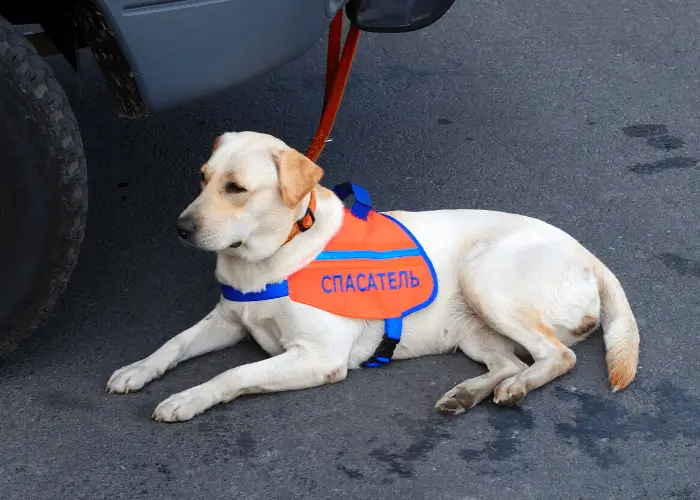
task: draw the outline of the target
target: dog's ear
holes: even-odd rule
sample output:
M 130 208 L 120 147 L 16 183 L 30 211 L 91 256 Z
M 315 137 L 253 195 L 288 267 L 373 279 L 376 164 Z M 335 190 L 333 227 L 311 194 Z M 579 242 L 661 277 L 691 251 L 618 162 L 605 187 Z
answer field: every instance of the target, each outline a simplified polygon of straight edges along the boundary
M 212 152 L 212 153 L 216 151 L 218 148 L 220 144 L 222 139 L 222 135 L 220 135 L 216 137 L 213 143 Z
M 273 158 L 277 166 L 280 190 L 283 201 L 287 207 L 292 208 L 298 205 L 301 200 L 316 186 L 323 176 L 323 170 L 311 160 L 294 149 L 289 148 L 273 154 Z

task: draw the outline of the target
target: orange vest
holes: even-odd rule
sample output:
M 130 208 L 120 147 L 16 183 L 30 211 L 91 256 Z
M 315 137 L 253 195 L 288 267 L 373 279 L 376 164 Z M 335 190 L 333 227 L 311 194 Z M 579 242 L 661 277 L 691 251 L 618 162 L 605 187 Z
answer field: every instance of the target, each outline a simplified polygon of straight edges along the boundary
M 402 318 L 429 305 L 437 295 L 437 279 L 432 263 L 411 232 L 393 217 L 372 210 L 369 196 L 363 188 L 353 184 L 343 184 L 333 189 L 342 199 L 354 193 L 356 200 L 351 210 L 345 209 L 342 227 L 325 248 L 309 265 L 290 276 L 284 282 L 268 285 L 263 292 L 244 293 L 227 286 L 222 286 L 223 296 L 229 300 L 244 302 L 266 300 L 287 296 L 292 300 L 342 316 L 372 320 L 385 320 L 385 335 L 375 355 L 363 365 L 373 367 L 388 363 L 400 339 Z

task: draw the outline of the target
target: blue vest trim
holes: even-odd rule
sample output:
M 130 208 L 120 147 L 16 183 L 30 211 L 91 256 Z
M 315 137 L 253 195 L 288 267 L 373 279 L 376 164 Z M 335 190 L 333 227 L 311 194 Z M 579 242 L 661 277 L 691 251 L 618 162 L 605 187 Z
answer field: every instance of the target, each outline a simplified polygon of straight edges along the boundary
M 402 315 L 403 318 L 430 305 L 435 299 L 438 293 L 438 279 L 432 262 L 425 252 L 422 246 L 415 237 L 401 222 L 387 214 L 380 214 L 391 220 L 402 228 L 411 238 L 418 248 L 419 254 L 423 257 L 429 268 L 433 279 L 433 290 L 431 296 L 424 302 L 406 311 Z
M 398 258 L 418 256 L 422 256 L 421 250 L 416 248 L 411 248 L 407 249 L 402 249 L 382 251 L 360 250 L 339 250 L 323 251 L 317 256 L 315 260 L 329 261 L 336 260 L 366 259 L 371 260 L 386 260 Z

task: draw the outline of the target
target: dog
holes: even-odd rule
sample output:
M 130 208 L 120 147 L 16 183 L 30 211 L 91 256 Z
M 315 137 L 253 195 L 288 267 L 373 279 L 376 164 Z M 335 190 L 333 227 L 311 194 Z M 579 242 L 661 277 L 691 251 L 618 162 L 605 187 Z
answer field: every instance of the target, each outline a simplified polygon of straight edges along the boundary
M 640 338 L 636 321 L 622 287 L 612 272 L 570 235 L 542 221 L 519 215 L 484 210 L 442 210 L 425 212 L 390 212 L 385 214 L 406 229 L 429 260 L 437 291 L 429 305 L 403 318 L 400 341 L 394 342 L 393 359 L 404 359 L 459 350 L 486 367 L 487 373 L 458 384 L 435 403 L 438 411 L 453 415 L 463 413 L 492 394 L 496 405 L 517 405 L 526 394 L 573 369 L 577 357 L 570 348 L 602 325 L 609 379 L 613 392 L 626 388 L 636 376 Z M 179 217 L 176 226 L 180 237 L 191 246 L 217 254 L 216 276 L 220 283 L 245 296 L 265 291 L 270 284 L 281 283 L 313 263 L 351 216 L 336 193 L 321 186 L 322 168 L 274 136 L 251 132 L 227 132 L 216 139 L 211 157 L 201 169 L 201 192 Z M 349 369 L 356 369 L 372 357 L 386 336 L 385 321 L 343 316 L 287 297 L 256 301 L 235 301 L 223 296 L 214 309 L 195 325 L 174 337 L 148 357 L 115 371 L 105 387 L 109 393 L 134 393 L 184 360 L 234 345 L 249 335 L 272 357 L 230 369 L 208 381 L 167 398 L 156 407 L 152 419 L 165 422 L 187 421 L 211 407 L 248 394 L 302 389 L 345 380 Z M 407 273 L 394 287 L 409 286 Z M 331 280 L 322 282 L 325 291 L 331 290 Z

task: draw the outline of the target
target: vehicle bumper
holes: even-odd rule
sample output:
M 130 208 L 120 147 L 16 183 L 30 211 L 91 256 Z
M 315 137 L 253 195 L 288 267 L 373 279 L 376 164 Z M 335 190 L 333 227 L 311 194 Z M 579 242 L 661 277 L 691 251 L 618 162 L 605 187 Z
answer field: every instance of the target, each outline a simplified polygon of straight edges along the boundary
M 215 93 L 265 73 L 305 53 L 322 36 L 335 13 L 345 4 L 347 0 L 96 0 L 132 69 L 143 100 L 149 108 L 156 110 L 170 107 Z

